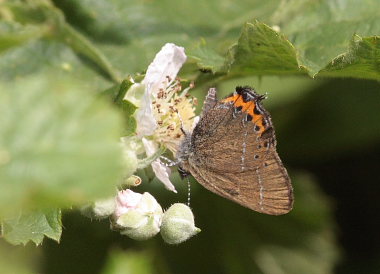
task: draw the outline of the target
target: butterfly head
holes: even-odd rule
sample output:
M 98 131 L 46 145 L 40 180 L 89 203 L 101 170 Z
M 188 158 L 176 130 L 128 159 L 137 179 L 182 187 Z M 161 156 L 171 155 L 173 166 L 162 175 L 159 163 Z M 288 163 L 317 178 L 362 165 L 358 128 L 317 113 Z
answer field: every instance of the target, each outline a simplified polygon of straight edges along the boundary
M 244 102 L 254 101 L 256 102 L 260 102 L 267 98 L 267 95 L 261 95 L 257 93 L 254 89 L 248 86 L 237 86 L 235 90 L 235 92 L 243 97 Z

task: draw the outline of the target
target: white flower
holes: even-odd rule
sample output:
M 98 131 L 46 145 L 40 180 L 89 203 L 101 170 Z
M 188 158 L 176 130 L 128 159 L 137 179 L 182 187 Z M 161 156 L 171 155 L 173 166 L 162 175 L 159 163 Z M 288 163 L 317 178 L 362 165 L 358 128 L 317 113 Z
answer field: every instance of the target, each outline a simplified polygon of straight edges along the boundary
M 135 115 L 137 123 L 137 136 L 141 138 L 145 149 L 145 152 L 148 157 L 154 155 L 162 144 L 176 155 L 183 134 L 181 130 L 182 125 L 186 131 L 191 131 L 196 121 L 194 104 L 196 103 L 195 99 L 186 94 L 190 87 L 183 90 L 179 81 L 176 77 L 178 72 L 187 59 L 183 48 L 170 43 L 167 43 L 160 51 L 149 66 L 144 79 L 141 83 L 137 83 L 133 84 L 126 94 L 124 99 L 130 101 L 139 107 Z M 159 180 L 163 182 L 167 189 L 176 192 L 175 188 L 169 178 L 171 172 L 169 168 L 162 163 L 160 159 L 156 159 L 151 165 L 156 176 Z

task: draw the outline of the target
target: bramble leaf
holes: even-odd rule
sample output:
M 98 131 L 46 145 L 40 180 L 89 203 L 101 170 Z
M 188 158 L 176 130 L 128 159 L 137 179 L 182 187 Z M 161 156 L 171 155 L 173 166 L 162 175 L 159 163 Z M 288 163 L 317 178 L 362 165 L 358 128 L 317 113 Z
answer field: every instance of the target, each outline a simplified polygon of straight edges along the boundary
M 121 131 L 121 120 L 119 114 L 107 104 L 94 96 L 82 86 L 81 88 L 74 82 L 63 81 L 47 74 L 45 78 L 25 78 L 10 84 L 1 84 L 0 103 L 0 177 L 0 215 L 5 212 L 17 210 L 21 207 L 32 208 L 40 206 L 56 207 L 78 205 L 96 198 L 105 197 L 114 193 L 114 188 L 121 176 L 121 148 L 119 144 L 119 138 Z
M 54 209 L 43 212 L 38 211 L 27 213 L 19 214 L 21 215 L 8 219 L 3 222 L 3 238 L 12 244 L 16 245 L 21 244 L 26 245 L 30 241 L 34 242 L 36 245 L 40 245 L 45 237 L 47 237 L 56 241 L 59 242 L 62 233 L 61 212 L 59 209 Z

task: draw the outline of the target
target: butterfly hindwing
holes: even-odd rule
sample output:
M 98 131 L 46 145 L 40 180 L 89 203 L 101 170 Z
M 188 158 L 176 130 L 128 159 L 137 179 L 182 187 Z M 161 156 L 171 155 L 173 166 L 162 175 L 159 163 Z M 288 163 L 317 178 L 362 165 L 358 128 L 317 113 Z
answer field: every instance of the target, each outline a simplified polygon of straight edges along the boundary
M 288 213 L 292 209 L 293 199 L 292 189 L 290 185 L 290 181 L 284 177 L 282 172 L 286 171 L 278 161 L 277 157 L 268 160 L 268 166 L 263 167 L 263 169 L 258 169 L 253 172 L 249 171 L 241 173 L 219 173 L 212 171 L 205 171 L 205 169 L 191 169 L 191 173 L 197 181 L 207 189 L 223 197 L 227 198 L 255 211 L 272 215 L 279 215 Z M 281 176 L 276 173 L 281 172 Z
M 186 169 L 206 188 L 215 193 L 256 211 L 274 215 L 285 214 L 291 210 L 293 201 L 292 189 L 289 177 L 276 151 L 276 144 L 273 126 L 269 114 L 259 102 L 264 98 L 248 88 L 244 88 L 216 103 L 211 101 L 212 107 L 208 107 L 193 132 L 191 138 L 191 152 L 186 161 Z

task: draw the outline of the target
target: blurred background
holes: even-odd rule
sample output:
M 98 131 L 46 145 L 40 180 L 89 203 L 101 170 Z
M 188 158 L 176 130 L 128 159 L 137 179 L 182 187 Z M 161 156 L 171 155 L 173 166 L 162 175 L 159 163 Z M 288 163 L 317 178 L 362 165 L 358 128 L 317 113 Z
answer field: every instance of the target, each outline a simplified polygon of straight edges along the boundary
M 271 26 L 277 26 L 312 67 L 321 69 L 335 57 L 347 51 L 353 34 L 368 36 L 380 34 L 380 2 L 376 0 L 362 2 L 350 1 L 206 1 L 153 1 L 90 0 L 16 1 L 0 1 L 1 28 L 0 43 L 0 80 L 2 85 L 17 81 L 28 87 L 29 79 L 43 81 L 52 75 L 96 94 L 116 84 L 118 78 L 144 71 L 161 47 L 168 41 L 184 47 L 190 59 L 179 76 L 195 81 L 196 88 L 190 92 L 200 101 L 198 112 L 208 87 L 216 86 L 222 95 L 230 94 L 237 85 L 250 85 L 269 96 L 263 105 L 270 111 L 277 135 L 278 152 L 292 179 L 295 195 L 294 211 L 284 216 L 268 216 L 251 211 L 211 193 L 192 180 L 191 185 L 191 203 L 197 227 L 201 228 L 202 232 L 181 245 L 171 246 L 164 243 L 158 234 L 153 240 L 137 242 L 110 230 L 108 221 L 97 221 L 88 219 L 75 210 L 65 210 L 62 217 L 63 231 L 60 244 L 46 238 L 42 245 L 13 246 L 4 241 L 0 241 L 0 273 L 103 273 L 260 273 L 271 274 L 294 273 L 380 273 L 380 205 L 379 201 L 380 189 L 379 170 L 380 162 L 380 85 L 378 81 L 380 54 L 371 57 L 377 65 L 377 72 L 367 79 L 311 77 L 305 73 L 269 73 L 247 72 L 224 74 L 201 66 L 199 45 L 206 44 L 211 51 L 202 52 L 220 63 L 230 46 L 237 42 L 244 23 L 256 19 Z M 159 183 L 150 170 L 139 171 L 144 183 L 135 191 L 150 191 L 164 208 L 176 202 L 187 202 L 187 184 L 175 173 L 173 179 L 179 194 L 170 193 Z M 66 24 L 86 39 L 88 48 L 52 34 L 49 25 Z M 93 49 L 108 62 L 91 57 Z M 119 74 L 111 74 L 106 65 L 114 67 Z M 55 89 L 54 83 L 49 83 L 49 89 Z M 41 5 L 50 10 L 41 12 Z

